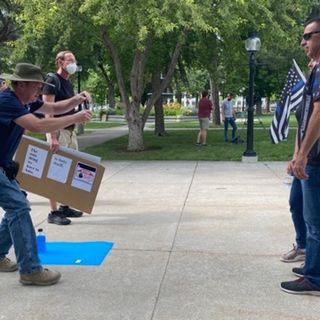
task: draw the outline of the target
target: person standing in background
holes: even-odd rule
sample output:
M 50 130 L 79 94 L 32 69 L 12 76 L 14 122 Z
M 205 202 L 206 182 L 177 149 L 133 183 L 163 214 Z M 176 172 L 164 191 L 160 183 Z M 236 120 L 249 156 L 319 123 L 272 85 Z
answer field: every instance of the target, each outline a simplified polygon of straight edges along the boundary
M 199 146 L 207 146 L 207 131 L 209 127 L 209 123 L 210 117 L 212 110 L 212 103 L 210 99 L 208 97 L 208 90 L 207 92 L 206 90 L 202 92 L 202 97 L 199 102 L 198 107 L 198 116 L 200 128 L 197 139 L 197 141 L 196 145 Z
M 234 141 L 236 137 L 236 134 L 237 128 L 235 120 L 236 120 L 236 116 L 234 108 L 234 104 L 232 100 L 233 96 L 231 92 L 227 94 L 227 99 L 223 101 L 221 109 L 222 115 L 222 119 L 224 123 L 224 138 L 227 143 L 229 141 L 228 136 L 228 125 L 230 124 L 232 128 L 232 141 Z
M 46 102 L 62 101 L 74 96 L 74 92 L 73 87 L 69 79 L 70 75 L 74 74 L 77 70 L 76 58 L 72 52 L 67 50 L 68 51 L 62 51 L 57 54 L 55 62 L 56 62 L 57 69 L 56 73 L 49 74 L 46 81 L 55 86 L 44 85 L 42 99 Z M 51 149 L 54 153 L 58 150 L 60 145 L 66 147 L 77 150 L 78 146 L 77 138 L 75 130 L 75 126 L 74 124 L 64 128 L 47 134 L 47 141 L 51 144 Z M 59 225 L 67 225 L 71 223 L 70 217 L 76 218 L 77 217 L 81 217 L 84 213 L 71 208 L 67 205 L 60 205 L 58 209 L 58 203 L 53 199 L 49 199 L 50 203 L 51 211 L 48 215 L 47 222 Z M 59 115 L 59 117 L 76 113 L 76 109 L 74 109 L 65 114 Z

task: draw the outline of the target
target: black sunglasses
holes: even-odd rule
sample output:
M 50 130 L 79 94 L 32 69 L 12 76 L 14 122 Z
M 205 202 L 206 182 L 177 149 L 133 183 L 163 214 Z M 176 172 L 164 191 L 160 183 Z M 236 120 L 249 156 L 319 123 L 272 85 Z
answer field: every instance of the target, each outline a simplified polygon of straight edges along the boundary
M 303 34 L 302 38 L 307 41 L 311 39 L 313 34 L 315 34 L 320 33 L 320 30 L 316 30 L 318 31 L 315 31 Z

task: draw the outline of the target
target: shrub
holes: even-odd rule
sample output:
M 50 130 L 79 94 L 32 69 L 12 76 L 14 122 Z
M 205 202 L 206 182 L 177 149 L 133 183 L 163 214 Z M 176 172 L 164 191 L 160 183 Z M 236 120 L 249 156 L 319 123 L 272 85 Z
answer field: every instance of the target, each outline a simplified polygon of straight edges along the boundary
M 181 115 L 183 114 L 183 110 L 181 104 L 180 104 L 176 102 L 173 102 L 171 103 L 166 104 L 163 106 L 164 110 L 164 115 L 167 116 L 174 116 Z

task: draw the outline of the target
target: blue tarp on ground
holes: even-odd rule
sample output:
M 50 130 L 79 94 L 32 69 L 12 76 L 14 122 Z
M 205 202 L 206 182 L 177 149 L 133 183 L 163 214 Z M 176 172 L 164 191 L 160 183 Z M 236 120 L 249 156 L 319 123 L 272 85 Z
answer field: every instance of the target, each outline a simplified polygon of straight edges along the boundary
M 100 242 L 47 242 L 45 252 L 40 252 L 39 257 L 43 265 L 81 265 L 79 266 L 90 265 L 97 266 L 101 264 L 109 252 L 112 248 L 113 244 L 112 242 L 104 242 L 98 241 Z

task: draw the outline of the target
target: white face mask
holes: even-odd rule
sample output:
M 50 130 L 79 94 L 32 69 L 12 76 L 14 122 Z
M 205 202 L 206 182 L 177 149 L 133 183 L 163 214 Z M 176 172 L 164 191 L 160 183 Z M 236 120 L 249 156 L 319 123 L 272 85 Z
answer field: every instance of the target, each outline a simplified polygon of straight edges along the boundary
M 77 70 L 77 64 L 75 63 L 70 63 L 72 64 L 68 64 L 66 67 L 66 71 L 71 75 L 74 74 Z

